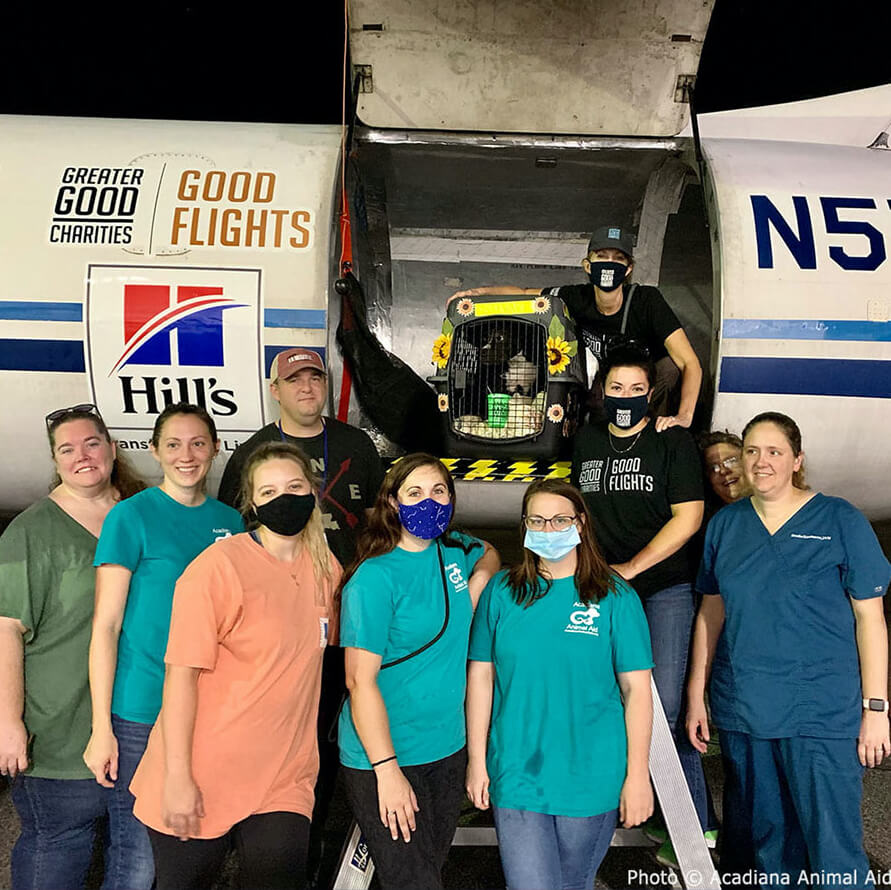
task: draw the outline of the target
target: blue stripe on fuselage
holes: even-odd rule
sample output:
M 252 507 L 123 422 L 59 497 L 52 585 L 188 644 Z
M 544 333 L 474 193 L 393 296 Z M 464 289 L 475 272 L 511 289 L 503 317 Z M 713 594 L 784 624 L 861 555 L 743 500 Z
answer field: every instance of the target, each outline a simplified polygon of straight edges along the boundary
M 83 342 L 70 340 L 0 339 L 0 370 L 15 371 L 85 372 L 85 366 Z M 264 366 L 266 374 L 275 356 L 281 351 L 295 347 L 284 345 L 266 345 L 264 349 Z M 307 347 L 319 353 L 324 361 L 326 357 L 326 348 L 318 346 Z
M 0 320 L 50 321 L 81 322 L 83 318 L 83 311 L 81 302 L 39 301 L 0 301 Z M 264 312 L 264 326 L 271 328 L 288 328 L 325 329 L 327 322 L 327 314 L 325 309 L 284 309 L 266 308 Z
M 17 301 L 0 301 L 0 319 L 5 320 L 49 321 L 81 322 L 83 317 L 82 304 L 78 302 Z
M 266 308 L 264 312 L 264 326 L 271 328 L 292 328 L 325 329 L 327 322 L 327 314 L 325 310 L 315 309 L 282 309 Z
M 724 320 L 722 331 L 724 339 L 762 339 L 891 342 L 891 321 L 880 322 L 839 320 L 782 319 L 749 319 L 731 318 Z
M 724 357 L 721 362 L 719 393 L 750 393 L 885 398 L 891 398 L 891 361 L 842 359 L 741 357 Z
M 56 372 L 85 372 L 84 350 L 82 341 L 59 340 L 0 339 L 0 370 Z

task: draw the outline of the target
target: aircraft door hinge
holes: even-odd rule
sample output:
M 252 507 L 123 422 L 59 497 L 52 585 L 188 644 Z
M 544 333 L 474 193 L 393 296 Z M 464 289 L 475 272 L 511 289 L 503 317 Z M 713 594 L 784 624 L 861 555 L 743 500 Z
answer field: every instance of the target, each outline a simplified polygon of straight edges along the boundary
M 358 83 L 358 93 L 373 93 L 373 74 L 372 65 L 354 65 L 354 74 Z
M 696 75 L 679 75 L 675 86 L 674 103 L 689 103 L 692 91 L 695 84 Z

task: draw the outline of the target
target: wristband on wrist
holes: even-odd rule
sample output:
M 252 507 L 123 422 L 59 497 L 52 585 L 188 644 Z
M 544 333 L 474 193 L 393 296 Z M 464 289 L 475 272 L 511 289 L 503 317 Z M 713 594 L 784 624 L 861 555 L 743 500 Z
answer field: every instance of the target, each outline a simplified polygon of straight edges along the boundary
M 386 758 L 379 760 L 375 762 L 371 763 L 371 767 L 375 768 L 378 766 L 397 759 L 397 755 L 394 754 Z
M 889 709 L 889 702 L 887 699 L 875 698 L 863 698 L 862 705 L 864 710 L 888 713 Z

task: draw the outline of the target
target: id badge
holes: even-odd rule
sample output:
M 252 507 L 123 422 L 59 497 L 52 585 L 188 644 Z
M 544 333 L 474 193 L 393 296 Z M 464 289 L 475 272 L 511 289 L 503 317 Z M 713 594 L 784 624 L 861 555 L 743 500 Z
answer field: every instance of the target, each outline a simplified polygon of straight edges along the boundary
M 320 648 L 325 648 L 328 642 L 329 626 L 329 618 L 325 617 L 319 617 L 319 630 L 320 634 L 319 639 L 319 644 Z

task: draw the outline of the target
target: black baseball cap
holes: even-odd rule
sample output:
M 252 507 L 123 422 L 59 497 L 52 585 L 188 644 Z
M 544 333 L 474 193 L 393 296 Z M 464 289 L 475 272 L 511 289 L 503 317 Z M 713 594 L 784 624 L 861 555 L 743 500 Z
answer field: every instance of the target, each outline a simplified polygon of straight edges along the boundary
M 619 226 L 604 226 L 595 230 L 588 243 L 587 253 L 601 249 L 612 248 L 620 250 L 630 258 L 633 258 L 634 238 L 629 230 Z

